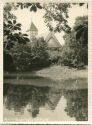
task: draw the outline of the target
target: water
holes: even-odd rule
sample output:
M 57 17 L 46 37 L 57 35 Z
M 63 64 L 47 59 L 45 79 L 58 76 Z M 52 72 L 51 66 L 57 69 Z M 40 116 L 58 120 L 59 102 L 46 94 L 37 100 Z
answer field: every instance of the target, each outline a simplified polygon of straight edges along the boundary
M 69 89 L 65 89 L 57 85 L 56 86 L 52 85 L 52 84 L 48 86 L 48 84 L 44 86 L 43 86 L 36 84 L 35 85 L 33 84 L 28 85 L 26 84 L 20 85 L 22 84 L 16 84 L 4 83 L 4 121 L 45 121 L 84 121 L 88 120 L 88 106 L 87 101 L 88 103 L 87 97 L 88 99 L 87 90 L 88 89 L 75 89 L 73 90 Z

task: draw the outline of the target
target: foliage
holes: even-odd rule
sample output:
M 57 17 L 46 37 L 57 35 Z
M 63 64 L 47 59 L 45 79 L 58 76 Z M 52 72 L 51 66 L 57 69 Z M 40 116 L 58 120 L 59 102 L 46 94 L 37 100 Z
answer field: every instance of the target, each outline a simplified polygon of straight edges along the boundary
M 16 6 L 21 8 L 21 9 L 25 8 L 29 8 L 31 12 L 32 11 L 36 12 L 38 7 L 38 9 L 42 9 L 42 5 L 41 4 L 37 2 L 38 3 L 17 3 L 17 5 Z
M 44 18 L 45 18 L 45 22 L 47 25 L 47 26 L 50 30 L 54 30 L 55 32 L 59 32 L 63 31 L 67 33 L 69 33 L 71 30 L 71 28 L 68 23 L 68 19 L 69 15 L 68 16 L 69 8 L 70 8 L 75 5 L 80 6 L 80 7 L 84 5 L 87 5 L 87 9 L 88 8 L 88 4 L 86 3 L 70 3 L 72 4 L 68 3 L 48 3 L 50 4 L 46 4 L 42 7 L 45 9 L 45 13 Z M 54 25 L 53 23 L 54 21 Z
M 29 40 L 27 36 L 27 34 L 25 34 L 21 33 L 21 24 L 19 23 L 17 23 L 17 19 L 16 19 L 15 15 L 12 14 L 11 11 L 13 7 L 14 7 L 16 6 L 12 3 L 6 3 L 4 7 L 4 20 L 3 27 L 4 31 L 3 29 L 4 35 L 4 39 L 3 37 L 4 43 L 4 70 L 10 70 L 8 71 L 15 70 L 14 62 L 12 58 L 11 51 L 10 51 L 13 47 L 14 45 L 18 43 L 25 44 L 27 43 L 25 42 L 29 42 Z
M 13 59 L 17 70 L 21 71 L 34 70 L 38 68 L 39 69 L 41 68 L 49 65 L 49 56 L 47 50 L 47 46 L 43 38 L 39 38 L 37 41 L 36 40 L 32 46 L 32 43 L 30 48 L 30 46 L 21 44 L 20 46 L 20 44 L 16 44 L 11 50 L 12 56 L 13 54 Z
M 75 22 L 75 25 L 73 29 L 70 34 L 65 34 L 64 38 L 65 42 L 65 46 L 63 47 L 62 56 L 62 63 L 66 64 L 67 62 L 67 65 L 75 67 L 84 67 L 82 66 L 87 65 L 88 61 L 88 22 L 87 17 L 83 16 L 84 17 L 78 17 Z
M 13 59 L 11 53 L 10 55 L 8 50 L 6 51 L 5 49 L 3 53 L 3 57 L 4 65 L 3 63 L 4 67 L 4 71 L 11 71 L 15 70 L 15 67 Z
M 68 20 L 67 22 L 68 16 L 68 9 L 70 8 L 70 4 L 68 3 L 50 3 L 46 5 L 45 4 L 44 8 L 46 12 L 44 16 L 45 20 L 45 23 L 47 23 L 47 27 L 48 26 L 50 30 L 52 30 L 60 32 L 62 30 L 66 32 L 69 32 L 70 31 L 70 27 L 68 25 Z M 53 22 L 54 20 L 56 23 L 56 24 L 54 28 L 52 24 Z
M 21 31 L 21 24 L 19 23 L 17 23 L 16 17 L 11 13 L 12 5 L 15 5 L 13 4 L 6 4 L 4 7 L 4 25 L 3 23 L 4 27 L 4 48 L 9 50 L 10 49 L 11 49 L 16 42 L 23 43 L 29 42 L 29 39 L 27 38 L 27 34 L 23 34 L 19 31 Z
M 3 11 L 5 12 L 3 12 L 3 16 L 4 22 L 6 22 L 10 19 L 11 20 L 12 19 L 16 19 L 16 16 L 15 15 L 11 13 L 12 8 L 16 8 L 15 7 L 14 3 L 5 3 Z
M 79 54 L 80 58 L 80 62 L 83 62 L 84 64 L 88 64 L 88 17 L 86 16 L 82 16 L 84 17 L 77 17 L 75 22 L 74 31 L 76 35 L 76 41 L 78 41 L 79 49 L 80 53 Z
M 50 49 L 48 50 L 49 54 L 49 59 L 51 64 L 58 64 L 56 65 L 60 64 L 61 60 L 60 62 L 61 58 L 61 53 L 62 49 L 60 50 L 54 50 Z
M 20 26 L 22 25 L 19 23 L 16 24 L 16 20 L 12 20 L 10 21 L 9 19 L 8 23 L 5 23 L 4 21 L 4 48 L 9 49 L 11 49 L 16 42 L 20 43 L 24 43 L 25 45 L 25 43 L 30 41 L 29 40 L 27 37 L 27 34 L 23 34 L 20 32 L 17 33 L 16 31 L 19 30 L 21 30 Z
M 82 39 L 81 42 L 83 43 L 80 43 L 84 45 L 84 46 L 88 44 L 88 17 L 86 16 L 82 16 L 84 17 L 77 17 L 76 20 L 75 24 L 74 29 L 76 33 L 76 39 L 78 40 Z
M 74 58 L 74 50 L 70 49 L 70 47 L 65 45 L 65 47 L 64 45 L 61 53 L 61 64 L 67 66 L 72 66 L 72 62 Z
M 39 38 L 35 43 L 32 48 L 32 50 L 33 62 L 32 67 L 36 68 L 35 67 L 37 68 L 38 67 L 48 66 L 49 64 L 49 55 L 47 50 L 48 50 L 47 44 L 44 40 L 43 38 Z
M 25 45 L 21 44 L 21 46 L 18 42 L 16 45 L 15 44 L 11 50 L 12 55 L 16 69 L 16 70 L 20 71 L 24 69 L 28 69 L 26 68 L 30 65 L 31 61 L 30 62 L 31 58 L 30 60 L 31 56 L 30 52 L 31 54 L 31 49 L 26 47 Z M 29 50 L 30 53 L 28 53 Z

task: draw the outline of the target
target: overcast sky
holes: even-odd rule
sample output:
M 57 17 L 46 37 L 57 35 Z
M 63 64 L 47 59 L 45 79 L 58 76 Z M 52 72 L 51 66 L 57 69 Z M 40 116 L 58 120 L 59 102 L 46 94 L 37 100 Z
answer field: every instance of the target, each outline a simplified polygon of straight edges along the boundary
M 48 35 L 49 31 L 45 23 L 44 22 L 43 14 L 44 16 L 44 10 L 40 9 L 39 8 L 35 14 L 35 12 L 31 12 L 27 9 L 22 9 L 24 10 L 20 9 L 19 9 L 14 11 L 13 10 L 14 16 L 15 14 L 17 18 L 17 22 L 22 24 L 22 32 L 27 33 L 26 31 L 30 28 L 31 22 L 31 21 L 35 24 L 38 29 L 38 36 L 42 36 L 46 37 Z M 74 24 L 75 20 L 76 17 L 86 15 L 88 14 L 88 11 L 86 7 L 84 6 L 80 7 L 76 5 L 69 9 L 69 17 L 68 22 L 70 27 L 72 28 Z M 64 42 L 63 37 L 62 37 L 64 33 L 62 31 L 61 33 L 57 33 L 55 34 L 60 43 L 63 44 Z

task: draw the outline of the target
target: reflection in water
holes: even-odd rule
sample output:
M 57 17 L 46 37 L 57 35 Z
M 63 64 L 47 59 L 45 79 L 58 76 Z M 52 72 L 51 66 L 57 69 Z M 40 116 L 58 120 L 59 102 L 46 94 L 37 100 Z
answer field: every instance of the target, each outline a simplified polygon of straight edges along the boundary
M 39 86 L 38 88 L 36 87 L 30 86 L 12 85 L 5 85 L 4 90 L 5 94 L 4 92 L 5 101 L 4 99 L 5 102 L 4 102 L 6 106 L 9 110 L 12 110 L 13 108 L 14 111 L 23 113 L 24 107 L 26 107 L 26 105 L 30 105 L 28 106 L 32 109 L 28 109 L 29 112 L 32 112 L 32 116 L 35 117 L 36 117 L 36 116 L 39 112 L 39 107 L 43 105 L 43 107 L 47 99 L 46 93 L 48 93 L 49 88 L 47 87 L 43 87 L 42 90 Z
M 65 111 L 68 113 L 66 114 L 72 117 L 75 117 L 77 121 L 84 121 L 88 120 L 88 116 L 87 118 L 88 114 L 88 109 L 87 111 L 88 107 L 87 109 L 88 105 L 88 99 L 87 101 L 88 97 L 87 98 L 88 94 L 87 96 L 87 90 L 79 90 L 73 91 L 75 90 L 67 90 L 69 91 L 64 90 L 64 97 L 66 98 L 67 102 L 67 108 L 66 106 Z
M 40 112 L 41 108 L 47 106 L 50 111 L 55 111 L 56 108 L 61 98 L 62 98 L 63 96 L 66 101 L 67 102 L 64 109 L 68 116 L 73 117 L 78 121 L 85 120 L 87 120 L 87 90 L 65 90 L 57 88 L 51 87 L 40 87 L 29 85 L 18 85 L 4 84 L 4 104 L 5 108 L 9 110 L 13 110 L 14 112 L 18 112 L 22 114 L 25 112 L 25 108 L 27 108 L 27 112 L 29 112 L 31 116 L 31 117 L 36 118 Z

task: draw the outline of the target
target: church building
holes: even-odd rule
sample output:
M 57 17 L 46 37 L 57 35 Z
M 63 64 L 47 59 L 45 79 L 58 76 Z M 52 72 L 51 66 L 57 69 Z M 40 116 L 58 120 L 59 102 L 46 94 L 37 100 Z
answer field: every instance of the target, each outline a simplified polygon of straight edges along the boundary
M 56 37 L 54 32 L 50 32 L 45 39 L 47 43 L 49 48 L 61 48 L 62 47 L 60 43 Z M 35 42 L 36 39 L 38 35 L 38 30 L 36 26 L 35 26 L 33 22 L 31 22 L 31 25 L 29 30 L 26 31 L 29 32 L 30 32 L 30 42 Z
M 47 36 L 45 40 L 46 40 L 47 43 L 49 48 L 60 48 L 61 46 L 61 45 L 57 39 L 54 33 L 55 32 L 50 32 Z

